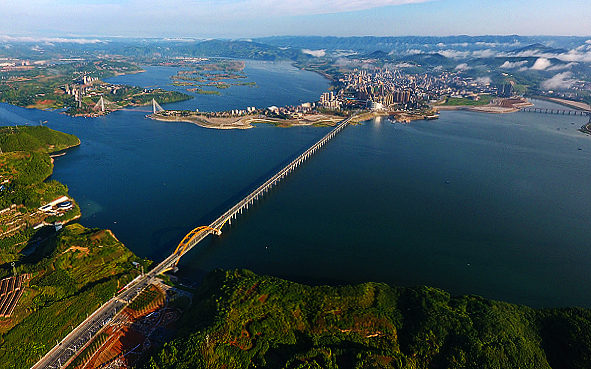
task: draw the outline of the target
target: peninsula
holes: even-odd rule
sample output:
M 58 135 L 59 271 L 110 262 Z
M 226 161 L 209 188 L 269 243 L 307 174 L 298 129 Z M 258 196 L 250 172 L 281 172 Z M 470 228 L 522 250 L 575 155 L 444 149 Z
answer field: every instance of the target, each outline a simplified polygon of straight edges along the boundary
M 344 118 L 339 115 L 329 114 L 316 111 L 309 111 L 305 113 L 300 113 L 286 114 L 282 109 L 274 107 L 275 108 L 263 109 L 233 110 L 231 111 L 204 113 L 200 112 L 167 110 L 148 115 L 149 118 L 162 121 L 171 122 L 187 122 L 195 124 L 205 128 L 224 129 L 247 129 L 252 128 L 257 124 L 270 124 L 282 127 L 301 126 L 334 126 Z

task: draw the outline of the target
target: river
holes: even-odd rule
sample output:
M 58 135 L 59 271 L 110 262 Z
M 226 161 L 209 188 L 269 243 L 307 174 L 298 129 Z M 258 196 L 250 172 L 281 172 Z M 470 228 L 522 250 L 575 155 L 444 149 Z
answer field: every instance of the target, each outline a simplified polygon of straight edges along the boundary
M 453 111 L 442 113 L 439 120 L 394 124 L 382 118 L 347 127 L 308 161 L 217 237 L 211 236 L 181 260 L 179 276 L 197 281 L 214 268 L 247 268 L 256 272 L 314 284 L 337 284 L 373 281 L 406 286 L 422 284 L 441 288 L 453 294 L 473 294 L 538 307 L 591 306 L 591 137 L 577 131 L 587 118 L 529 113 L 493 114 Z M 57 113 L 23 109 L 0 103 L 0 125 L 47 122 L 49 127 L 80 136 L 83 145 L 56 159 L 53 178 L 65 183 L 83 210 L 82 225 L 109 229 L 136 254 L 158 261 L 171 252 L 186 233 L 198 225 L 206 225 L 272 173 L 328 132 L 328 128 L 302 127 L 285 129 L 262 124 L 251 130 L 212 130 L 185 123 L 170 123 L 148 120 L 142 110 L 122 110 L 101 118 L 71 118 Z M 199 95 L 193 100 L 168 105 L 163 108 L 212 110 L 243 109 L 247 106 L 285 105 L 314 100 L 329 86 L 322 77 L 281 63 L 248 63 L 245 72 L 259 87 L 233 86 L 219 96 Z M 177 69 L 154 67 L 141 74 L 116 77 L 111 82 L 164 87 Z M 536 101 L 536 106 L 555 106 L 548 102 Z

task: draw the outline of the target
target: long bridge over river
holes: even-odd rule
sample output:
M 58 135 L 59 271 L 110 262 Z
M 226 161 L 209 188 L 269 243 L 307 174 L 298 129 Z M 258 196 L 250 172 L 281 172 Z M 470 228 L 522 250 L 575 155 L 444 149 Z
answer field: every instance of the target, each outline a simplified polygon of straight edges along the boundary
M 525 112 L 539 113 L 548 114 L 569 115 L 578 116 L 576 115 L 582 116 L 586 115 L 591 117 L 591 111 L 584 110 L 564 109 L 556 109 L 540 108 L 528 107 L 520 108 L 520 111 Z
M 32 369 L 48 368 L 55 369 L 63 367 L 72 361 L 76 354 L 89 344 L 91 339 L 105 328 L 107 323 L 113 319 L 141 290 L 155 281 L 156 276 L 164 272 L 175 269 L 181 257 L 188 252 L 211 233 L 220 234 L 222 227 L 236 217 L 260 198 L 273 187 L 340 132 L 348 125 L 352 117 L 348 117 L 342 121 L 326 135 L 280 170 L 274 175 L 214 221 L 209 225 L 196 228 L 187 234 L 172 254 L 150 271 L 144 275 L 139 276 L 133 281 L 118 295 L 104 304 L 69 334 L 48 353 L 35 364 Z

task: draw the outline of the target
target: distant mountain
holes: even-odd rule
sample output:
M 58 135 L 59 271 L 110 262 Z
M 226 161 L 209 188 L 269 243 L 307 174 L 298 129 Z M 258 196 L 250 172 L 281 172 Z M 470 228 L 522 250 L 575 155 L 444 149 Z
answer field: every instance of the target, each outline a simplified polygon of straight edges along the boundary
M 403 53 L 411 49 L 416 49 L 426 52 L 435 52 L 446 49 L 461 50 L 472 50 L 493 49 L 499 51 L 510 51 L 525 45 L 537 44 L 544 45 L 553 45 L 561 48 L 572 49 L 585 43 L 587 38 L 583 37 L 559 36 L 530 36 L 508 35 L 493 35 L 475 36 L 460 35 L 443 37 L 419 36 L 377 37 L 373 36 L 353 37 L 291 36 L 269 37 L 254 39 L 258 42 L 279 47 L 284 47 L 315 50 L 324 49 L 328 51 L 349 50 L 365 54 L 377 51 Z
M 39 46 L 34 43 L 20 42 L 0 42 L 0 57 L 6 56 L 24 58 L 35 60 L 39 59 L 73 57 L 84 57 L 109 54 L 138 58 L 150 58 L 188 56 L 223 57 L 274 61 L 274 60 L 304 61 L 312 57 L 303 53 L 300 49 L 284 48 L 264 43 L 241 40 L 179 40 L 145 39 L 140 40 L 134 39 L 114 39 L 92 44 L 59 43 L 53 44 L 43 44 Z
M 526 52 L 530 51 L 531 52 L 543 53 L 552 54 L 562 54 L 568 52 L 568 50 L 561 48 L 555 48 L 543 45 L 544 44 L 539 43 L 535 43 L 519 49 L 512 50 L 513 53 L 517 54 Z
M 203 42 L 180 45 L 177 50 L 185 54 L 196 56 L 214 56 L 273 61 L 276 60 L 290 60 L 295 61 L 308 59 L 312 57 L 304 53 L 300 50 L 294 49 L 283 49 L 275 46 L 257 42 L 243 41 L 215 40 L 202 41 Z
M 426 53 L 418 54 L 410 55 L 398 58 L 399 61 L 404 61 L 418 63 L 416 64 L 427 66 L 439 66 L 448 67 L 453 65 L 456 66 L 457 62 L 442 55 L 438 53 Z
M 372 53 L 365 55 L 364 58 L 377 59 L 382 60 L 386 60 L 390 59 L 390 57 L 389 53 L 385 52 L 380 50 L 381 51 L 376 51 Z

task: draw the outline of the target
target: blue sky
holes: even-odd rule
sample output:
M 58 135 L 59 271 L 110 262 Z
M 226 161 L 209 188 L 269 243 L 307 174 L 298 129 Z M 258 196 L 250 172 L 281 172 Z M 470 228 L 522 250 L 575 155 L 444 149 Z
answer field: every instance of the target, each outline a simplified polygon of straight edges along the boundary
M 497 34 L 591 36 L 591 5 L 588 0 L 410 0 L 218 0 L 0 0 L 0 36 L 60 37 L 118 36 L 139 37 L 245 38 L 277 35 L 388 36 L 413 35 L 474 35 Z

